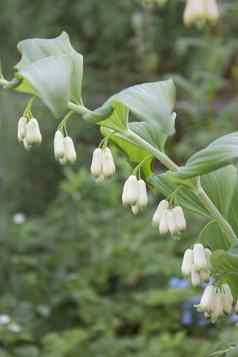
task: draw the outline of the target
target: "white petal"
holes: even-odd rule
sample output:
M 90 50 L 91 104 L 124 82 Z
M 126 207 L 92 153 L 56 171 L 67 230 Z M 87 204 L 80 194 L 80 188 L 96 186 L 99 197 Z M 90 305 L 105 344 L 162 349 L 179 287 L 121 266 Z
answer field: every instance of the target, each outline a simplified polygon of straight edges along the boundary
M 192 267 L 191 278 L 192 285 L 196 287 L 200 285 L 201 283 L 200 275 L 198 271 L 196 269 L 193 263 Z
M 26 132 L 27 118 L 25 117 L 21 117 L 18 122 L 18 127 L 17 134 L 18 140 L 19 142 L 23 142 L 24 138 L 25 138 Z
M 231 290 L 228 284 L 223 284 L 222 286 L 221 293 L 222 291 L 223 306 L 224 310 L 227 314 L 231 314 L 232 310 L 233 301 L 233 297 L 231 291 Z
M 184 254 L 181 270 L 183 275 L 187 276 L 191 274 L 192 270 L 193 260 L 193 250 L 191 249 L 187 249 Z
M 137 203 L 140 209 L 142 209 L 147 206 L 148 202 L 148 196 L 147 192 L 146 183 L 145 184 L 144 180 L 140 179 L 139 181 L 138 179 L 139 193 L 139 197 Z
M 192 24 L 192 23 L 196 23 L 206 18 L 206 10 L 205 5 L 203 0 L 187 0 L 187 1 L 184 13 L 184 23 L 188 26 Z
M 131 206 L 132 213 L 135 215 L 137 215 L 139 213 L 140 209 L 141 208 L 137 205 L 139 204 L 134 204 L 136 205 Z
M 39 144 L 41 143 L 42 139 L 42 138 L 38 122 L 35 118 L 33 118 L 27 123 L 26 128 L 26 133 L 25 138 L 28 145 Z
M 164 212 L 165 211 L 169 208 L 169 204 L 167 200 L 162 200 L 159 204 L 155 212 L 154 213 L 152 220 L 152 224 L 155 226 L 159 225 L 162 215 Z
M 92 158 L 91 169 L 91 174 L 96 177 L 100 177 L 102 174 L 102 149 L 100 148 L 98 148 L 94 150 Z
M 198 311 L 210 313 L 212 310 L 213 306 L 213 302 L 216 292 L 216 288 L 212 285 L 208 285 L 205 289 L 202 296 L 200 303 L 197 307 Z
M 207 262 L 206 256 L 205 254 L 205 250 L 202 244 L 198 243 L 199 244 L 195 244 L 193 249 L 194 257 L 194 264 L 197 271 L 203 270 L 207 270 L 208 267 Z
M 219 288 L 217 288 L 216 291 L 216 293 L 213 300 L 212 306 L 211 319 L 212 323 L 215 323 L 219 317 L 223 316 L 223 301 L 221 292 Z
M 168 211 L 166 210 L 162 213 L 159 226 L 159 231 L 161 235 L 167 234 L 169 230 L 168 223 L 167 215 Z
M 212 22 L 216 22 L 218 20 L 219 16 L 219 11 L 218 6 L 216 0 L 207 0 L 206 3 L 206 8 L 207 16 L 208 20 Z
M 123 188 L 122 201 L 124 206 L 131 206 L 136 204 L 138 199 L 139 194 L 139 190 L 138 183 L 136 176 L 132 175 L 126 180 L 126 181 Z
M 186 228 L 186 222 L 183 211 L 182 207 L 178 206 L 173 209 L 173 210 L 176 223 L 177 229 L 179 231 L 185 230 Z
M 177 231 L 177 226 L 175 218 L 174 211 L 172 210 L 168 210 L 167 213 L 167 218 L 168 228 L 171 235 L 174 235 Z
M 59 130 L 58 129 L 55 133 L 54 140 L 54 155 L 56 160 L 62 159 L 64 156 L 64 137 L 61 131 Z
M 77 155 L 75 149 L 74 143 L 71 137 L 68 136 L 64 138 L 64 161 L 67 162 L 74 163 L 76 161 L 77 157 Z
M 112 176 L 115 172 L 116 169 L 115 166 L 111 150 L 110 149 L 106 147 L 106 148 L 102 150 L 102 172 L 104 176 L 104 177 L 108 177 Z

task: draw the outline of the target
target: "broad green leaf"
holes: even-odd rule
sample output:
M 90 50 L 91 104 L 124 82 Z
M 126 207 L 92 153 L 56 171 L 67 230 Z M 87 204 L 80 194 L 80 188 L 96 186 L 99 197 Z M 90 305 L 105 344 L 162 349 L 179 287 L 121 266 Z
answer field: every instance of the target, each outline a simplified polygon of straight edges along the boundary
M 18 49 L 22 55 L 20 62 L 15 66 L 16 70 L 16 77 L 23 79 L 16 89 L 18 91 L 24 92 L 35 95 L 41 98 L 43 101 L 56 116 L 63 115 L 67 108 L 66 99 L 80 104 L 82 95 L 83 59 L 82 55 L 73 49 L 70 42 L 69 37 L 64 31 L 60 36 L 52 39 L 30 39 L 22 41 L 18 45 Z M 56 82 L 55 87 L 56 91 L 55 96 L 61 96 L 62 103 L 54 98 L 50 98 L 54 93 L 46 88 L 47 95 L 46 93 L 42 98 L 42 92 L 39 93 L 38 88 L 41 87 L 48 75 L 48 82 L 53 80 Z M 64 74 L 65 66 L 61 64 L 67 56 L 68 67 L 70 65 L 70 76 L 68 76 L 68 69 Z M 53 58 L 54 56 L 54 67 L 52 63 L 44 68 L 42 63 L 47 63 L 47 59 Z M 66 98 L 62 96 L 69 90 L 69 93 Z M 51 83 L 51 88 L 53 88 L 55 84 Z M 65 83 L 66 77 L 67 79 L 67 83 Z
M 110 134 L 110 140 L 115 144 L 127 155 L 129 160 L 134 164 L 138 164 L 139 163 L 145 159 L 150 157 L 151 155 L 150 153 L 131 141 L 130 139 L 125 138 L 122 134 L 117 132 L 113 133 L 113 130 L 110 129 L 103 126 L 101 128 L 102 135 L 106 136 Z M 152 161 L 152 156 L 150 159 L 146 160 L 146 161 L 142 168 L 145 176 L 146 177 L 150 176 L 152 173 L 151 167 Z
M 201 216 L 209 217 L 209 213 L 207 211 L 203 206 L 195 194 L 190 188 L 183 186 L 178 187 L 170 177 L 165 174 L 160 175 L 154 175 L 149 178 L 150 183 L 155 186 L 156 189 L 166 197 L 167 197 L 178 189 L 176 192 L 176 199 L 177 203 L 181 205 L 184 208 L 196 214 L 203 215 Z
M 69 56 L 50 56 L 34 62 L 23 69 L 21 71 L 22 76 L 30 82 L 37 94 L 45 104 L 54 114 L 57 117 L 63 114 L 67 109 L 67 105 L 69 100 L 70 94 L 70 79 L 72 71 L 72 66 L 71 60 Z
M 216 140 L 209 145 L 204 149 L 198 152 L 191 157 L 187 162 L 185 166 L 181 167 L 175 175 L 181 178 L 189 178 L 206 174 L 237 161 L 238 157 L 238 132 L 235 132 L 224 136 Z
M 232 290 L 233 295 L 236 299 L 238 296 L 238 283 L 237 285 L 238 277 L 238 254 L 235 254 L 235 252 L 227 252 L 223 250 L 216 250 L 212 255 L 211 260 L 213 271 L 213 275 L 215 274 L 216 278 L 220 280 L 219 281 L 228 283 L 230 286 Z
M 238 198 L 238 180 L 237 178 L 236 184 L 235 191 L 233 195 L 232 201 L 230 206 L 228 222 L 232 225 L 233 229 L 235 232 L 238 237 L 238 234 Z
M 218 225 L 216 221 L 210 221 L 205 227 L 200 234 L 199 239 L 199 240 L 204 246 L 209 247 L 212 251 L 220 249 L 227 250 L 232 246 L 229 242 L 229 237 L 226 237 L 225 235 Z
M 210 198 L 217 207 L 222 214 L 227 218 L 229 214 L 230 207 L 234 194 L 237 184 L 237 170 L 235 166 L 229 164 L 229 166 L 219 169 L 207 175 L 202 176 L 201 181 L 202 185 Z
M 114 106 L 115 116 L 113 116 L 113 125 L 115 128 L 115 121 L 122 122 L 118 110 L 118 104 L 122 107 L 126 108 L 133 116 L 145 123 L 147 132 L 150 130 L 150 136 L 153 137 L 153 144 L 163 150 L 167 137 L 175 132 L 175 117 L 172 115 L 175 103 L 175 87 L 172 80 L 158 82 L 146 83 L 130 87 L 114 95 L 107 100 L 104 105 L 93 112 L 89 113 L 85 118 L 91 121 L 95 121 L 104 126 L 109 126 L 104 123 L 110 117 L 112 118 L 111 110 Z M 118 126 L 121 128 L 121 122 Z M 114 104 L 118 102 L 117 106 Z
M 128 126 L 128 118 L 129 112 L 128 108 L 118 102 L 114 101 L 112 103 L 112 108 L 113 110 L 111 114 L 107 119 L 100 122 L 100 125 L 104 127 L 108 128 L 121 132 L 127 130 Z

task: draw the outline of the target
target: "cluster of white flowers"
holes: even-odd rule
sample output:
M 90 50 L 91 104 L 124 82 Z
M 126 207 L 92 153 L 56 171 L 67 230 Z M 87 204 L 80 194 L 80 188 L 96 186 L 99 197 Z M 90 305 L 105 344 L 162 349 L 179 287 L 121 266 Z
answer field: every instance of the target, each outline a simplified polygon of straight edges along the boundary
M 218 6 L 216 0 L 187 0 L 187 2 L 184 13 L 184 23 L 188 26 L 192 25 L 193 24 L 202 24 L 206 22 L 213 22 L 213 23 L 217 21 L 219 17 L 219 11 Z
M 147 192 L 146 183 L 141 179 L 138 180 L 136 176 L 134 175 L 130 175 L 124 184 L 122 196 L 122 202 L 124 206 L 129 206 L 134 214 L 136 215 L 147 206 L 148 202 L 148 196 Z
M 211 284 L 206 287 L 204 291 L 199 305 L 196 305 L 196 307 L 199 312 L 203 312 L 206 318 L 210 319 L 212 323 L 215 323 L 219 317 L 226 315 L 230 315 L 233 310 L 233 301 L 234 301 L 229 284 L 224 284 L 220 287 L 216 287 L 216 286 Z M 234 310 L 237 311 L 237 304 Z
M 210 257 L 212 253 L 208 248 L 204 248 L 203 244 L 198 243 L 193 246 L 193 249 L 187 249 L 184 254 L 181 270 L 183 275 L 187 276 L 185 277 L 191 276 L 191 281 L 193 286 L 198 286 L 202 283 L 208 281 L 210 276 L 211 270 Z
M 42 136 L 40 130 L 39 124 L 37 120 L 38 119 L 33 118 L 29 119 L 27 117 L 23 116 L 19 119 L 18 124 L 18 129 L 17 133 L 18 141 L 23 143 L 26 150 L 30 150 L 33 145 L 37 144 L 41 144 L 42 140 Z
M 171 209 L 169 207 L 169 202 L 166 200 L 162 200 L 159 204 L 153 216 L 152 221 L 153 226 L 158 226 L 161 235 L 166 234 L 169 232 L 173 235 L 179 233 L 184 230 L 186 229 L 186 222 L 182 207 L 178 206 L 175 207 Z
M 74 143 L 71 137 L 68 136 L 64 137 L 63 133 L 59 130 L 57 130 L 54 137 L 54 151 L 55 159 L 59 161 L 62 164 L 69 163 L 73 163 L 77 160 L 77 156 L 75 148 Z
M 94 150 L 92 158 L 91 167 L 91 174 L 95 177 L 100 181 L 104 180 L 104 178 L 113 176 L 115 174 L 116 168 L 112 154 L 111 149 L 107 147 L 103 148 L 98 148 Z

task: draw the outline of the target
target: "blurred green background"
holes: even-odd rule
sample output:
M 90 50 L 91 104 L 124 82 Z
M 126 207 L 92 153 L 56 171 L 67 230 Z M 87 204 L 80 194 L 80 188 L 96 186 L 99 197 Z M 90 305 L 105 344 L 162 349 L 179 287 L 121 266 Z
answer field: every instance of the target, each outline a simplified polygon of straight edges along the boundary
M 52 150 L 52 141 L 57 122 L 39 102 L 34 104 L 33 113 L 39 119 L 43 134 L 43 145 L 27 153 L 16 141 L 16 124 L 24 109 L 28 98 L 22 95 L 0 91 L 0 184 L 1 200 L 0 223 L 0 285 L 0 357 L 152 357 L 202 357 L 238 341 L 237 315 L 212 327 L 192 307 L 199 299 L 202 290 L 192 289 L 179 273 L 183 250 L 197 237 L 199 222 L 190 224 L 189 229 L 179 240 L 160 238 L 158 232 L 151 228 L 151 217 L 159 197 L 151 193 L 149 209 L 137 218 L 121 207 L 120 196 L 123 182 L 130 172 L 130 168 L 124 157 L 114 148 L 117 165 L 117 176 L 99 185 L 89 176 L 90 159 L 93 150 L 101 139 L 95 127 L 87 126 L 75 117 L 69 129 L 77 144 L 78 158 L 76 166 L 64 168 L 55 163 Z M 132 84 L 173 77 L 177 87 L 177 132 L 168 145 L 168 151 L 179 164 L 193 152 L 224 133 L 237 129 L 238 97 L 238 4 L 236 0 L 220 1 L 221 19 L 215 27 L 199 29 L 184 28 L 182 19 L 185 2 L 181 0 L 147 1 L 147 6 L 138 0 L 56 0 L 10 0 L 1 2 L 0 29 L 1 57 L 4 73 L 10 79 L 13 67 L 20 58 L 15 46 L 20 40 L 31 37 L 54 37 L 64 30 L 68 32 L 75 48 L 84 55 L 85 66 L 83 92 L 85 104 L 90 108 L 96 108 L 110 95 Z

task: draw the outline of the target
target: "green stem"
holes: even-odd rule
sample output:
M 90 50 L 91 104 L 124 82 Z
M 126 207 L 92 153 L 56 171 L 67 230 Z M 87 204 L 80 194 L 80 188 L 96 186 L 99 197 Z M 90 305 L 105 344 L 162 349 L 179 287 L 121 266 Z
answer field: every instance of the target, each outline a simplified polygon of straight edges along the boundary
M 231 244 L 237 244 L 238 240 L 231 226 L 228 222 L 219 211 L 215 205 L 210 199 L 202 187 L 200 183 L 199 177 L 197 186 L 193 189 L 195 193 L 199 199 L 201 203 L 207 210 L 210 213 L 211 217 L 215 219 L 221 228 L 227 238 Z M 134 132 L 129 129 L 127 132 L 123 132 L 123 136 L 124 136 L 149 152 L 165 166 L 165 167 L 174 172 L 179 170 L 179 166 L 175 163 L 164 153 L 157 148 L 152 145 L 145 140 Z M 76 105 L 70 102 L 68 106 L 70 110 L 74 111 L 82 115 L 93 113 L 82 105 Z M 97 122 L 95 119 L 95 123 Z

